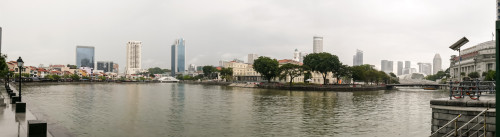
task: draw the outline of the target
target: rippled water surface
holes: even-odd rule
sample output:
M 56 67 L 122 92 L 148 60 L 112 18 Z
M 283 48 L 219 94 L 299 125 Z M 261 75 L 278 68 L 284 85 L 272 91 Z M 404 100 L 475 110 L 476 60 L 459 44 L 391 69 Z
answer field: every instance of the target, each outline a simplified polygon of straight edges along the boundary
M 95 84 L 27 86 L 23 88 L 23 98 L 28 104 L 28 108 L 41 119 L 46 119 L 53 132 L 66 132 L 76 136 L 377 136 L 381 137 L 394 136 L 430 136 L 431 109 L 428 104 L 431 99 L 447 97 L 447 93 L 442 91 L 427 91 L 419 89 L 404 89 L 388 91 L 336 92 L 320 92 L 288 91 L 201 85 L 153 83 L 155 84 Z

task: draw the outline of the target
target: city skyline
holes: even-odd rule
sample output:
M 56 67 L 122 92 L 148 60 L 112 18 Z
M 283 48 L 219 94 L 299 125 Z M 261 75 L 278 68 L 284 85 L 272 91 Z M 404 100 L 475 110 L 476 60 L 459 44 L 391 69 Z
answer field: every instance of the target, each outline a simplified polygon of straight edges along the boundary
M 170 43 L 167 39 L 182 37 L 190 39 L 190 54 L 186 55 L 186 64 L 217 65 L 218 60 L 230 60 L 234 58 L 245 60 L 249 52 L 278 59 L 291 59 L 289 50 L 297 49 L 309 53 L 313 52 L 311 36 L 323 36 L 323 51 L 337 55 L 343 64 L 352 65 L 352 52 L 356 49 L 364 49 L 364 64 L 372 64 L 380 68 L 378 61 L 384 59 L 397 61 L 403 59 L 415 62 L 429 62 L 435 53 L 442 55 L 443 70 L 449 66 L 449 56 L 458 54 L 447 47 L 463 36 L 467 36 L 470 41 L 465 48 L 490 40 L 494 25 L 495 15 L 492 2 L 478 1 L 400 1 L 355 2 L 347 1 L 283 2 L 279 3 L 269 2 L 257 2 L 240 0 L 228 3 L 221 1 L 213 1 L 209 3 L 201 1 L 187 2 L 167 1 L 163 2 L 147 1 L 138 3 L 129 1 L 111 1 L 107 2 L 85 1 L 79 3 L 61 2 L 55 5 L 50 2 L 33 2 L 34 7 L 23 2 L 14 1 L 0 5 L 0 25 L 3 29 L 2 52 L 8 54 L 8 60 L 14 60 L 21 55 L 26 60 L 26 65 L 37 66 L 41 64 L 73 64 L 75 59 L 72 51 L 75 45 L 91 45 L 96 47 L 95 60 L 110 60 L 120 64 L 125 64 L 125 49 L 120 47 L 124 42 L 135 39 L 139 39 L 149 46 L 144 47 L 143 68 L 153 67 L 170 68 L 169 56 L 162 53 L 170 48 L 163 46 Z M 133 12 L 119 7 L 139 6 Z M 220 8 L 211 4 L 231 8 Z M 141 18 L 130 22 L 131 18 Z M 187 7 L 198 8 L 194 11 Z M 87 12 L 90 7 L 93 12 Z M 364 12 L 370 10 L 370 15 Z

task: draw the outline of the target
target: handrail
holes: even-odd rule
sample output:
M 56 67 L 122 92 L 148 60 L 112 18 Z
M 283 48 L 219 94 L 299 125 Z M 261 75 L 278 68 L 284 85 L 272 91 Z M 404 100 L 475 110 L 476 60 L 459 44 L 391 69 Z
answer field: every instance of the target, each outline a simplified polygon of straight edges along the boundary
M 484 110 L 477 115 L 473 118 L 463 125 L 458 129 L 455 130 L 455 136 L 456 136 L 458 131 L 460 131 L 473 121 L 476 119 L 480 118 L 478 117 L 484 114 L 484 120 L 483 118 L 484 127 L 479 129 L 483 129 L 484 132 L 486 132 L 486 114 L 485 114 L 489 108 L 488 108 Z M 447 137 L 449 137 L 453 135 L 452 132 L 454 131 L 451 131 L 444 135 Z M 467 131 L 463 133 L 464 134 L 470 131 L 470 130 Z M 479 131 L 478 129 L 477 131 Z M 462 135 L 461 133 L 460 135 Z
M 454 120 L 456 120 L 462 116 L 462 114 L 459 114 L 458 116 L 451 120 L 447 123 L 437 130 L 432 134 L 429 136 L 431 137 L 437 133 L 439 133 L 437 132 L 444 128 L 446 127 L 454 121 L 457 122 Z

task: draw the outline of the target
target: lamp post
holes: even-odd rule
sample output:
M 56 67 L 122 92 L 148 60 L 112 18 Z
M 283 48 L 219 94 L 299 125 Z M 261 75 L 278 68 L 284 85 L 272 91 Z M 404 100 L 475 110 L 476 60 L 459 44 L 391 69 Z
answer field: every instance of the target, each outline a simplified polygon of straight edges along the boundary
M 462 38 L 449 47 L 450 49 L 454 50 L 458 50 L 459 52 L 458 61 L 459 59 L 459 67 L 458 69 L 459 73 L 458 71 L 459 75 L 459 81 L 461 81 L 461 62 L 460 47 L 469 42 L 469 40 L 465 37 Z
M 21 92 L 22 76 L 22 71 L 24 62 L 23 61 L 21 57 L 19 57 L 19 60 L 18 58 L 17 62 L 19 69 L 19 102 L 21 102 L 22 98 Z

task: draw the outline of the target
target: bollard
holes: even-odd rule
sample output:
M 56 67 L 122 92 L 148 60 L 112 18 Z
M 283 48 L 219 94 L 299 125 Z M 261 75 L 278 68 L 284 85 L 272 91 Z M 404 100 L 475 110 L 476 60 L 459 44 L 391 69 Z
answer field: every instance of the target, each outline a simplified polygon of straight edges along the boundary
M 28 120 L 28 124 L 27 128 L 28 132 L 27 130 L 28 137 L 46 137 L 47 135 L 47 123 L 45 121 L 39 120 Z
M 9 98 L 13 98 L 11 97 L 16 96 L 16 93 L 11 92 L 10 94 L 9 92 Z
M 25 113 L 26 111 L 26 103 L 24 102 L 17 102 L 15 103 L 16 105 L 16 113 Z
M 20 100 L 19 96 L 13 96 L 11 99 L 11 104 L 14 104 Z

